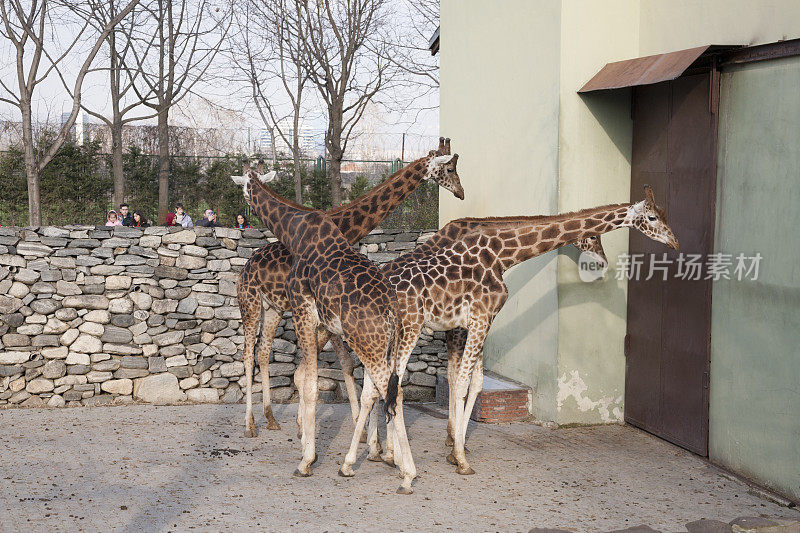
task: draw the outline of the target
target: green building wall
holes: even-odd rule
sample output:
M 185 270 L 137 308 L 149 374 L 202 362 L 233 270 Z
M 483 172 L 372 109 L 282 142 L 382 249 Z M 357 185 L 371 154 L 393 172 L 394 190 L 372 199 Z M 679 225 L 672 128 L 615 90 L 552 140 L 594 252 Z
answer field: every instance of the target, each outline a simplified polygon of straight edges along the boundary
M 720 280 L 713 283 L 711 349 L 709 455 L 712 460 L 800 501 L 800 251 L 800 56 L 731 68 L 723 72 L 721 82 L 715 252 L 729 254 L 752 256 L 759 252 L 762 257 L 757 280 Z
M 441 0 L 440 134 L 451 137 L 466 195 L 463 203 L 449 195 L 440 195 L 440 224 L 458 217 L 552 213 L 629 200 L 632 123 L 630 119 L 630 91 L 624 90 L 580 97 L 576 91 L 607 62 L 710 44 L 759 44 L 800 36 L 800 4 L 795 0 L 689 0 L 669 3 L 662 0 L 507 0 L 499 3 L 480 0 Z M 484 350 L 486 367 L 526 383 L 533 388 L 533 414 L 537 418 L 565 423 L 605 423 L 622 421 L 625 365 L 623 343 L 626 330 L 627 284 L 608 275 L 605 280 L 586 284 L 579 280 L 574 251 L 566 248 L 517 266 L 505 277 L 512 296 L 490 330 Z M 616 257 L 628 247 L 628 229 L 609 234 L 603 240 L 613 273 Z
M 498 216 L 555 213 L 558 207 L 558 142 L 560 5 L 548 0 L 513 0 L 498 2 L 479 0 L 442 0 L 441 5 L 441 61 L 440 134 L 452 138 L 452 150 L 460 155 L 458 172 L 465 190 L 465 201 L 460 201 L 447 194 L 440 195 L 440 224 L 465 216 Z M 536 417 L 546 420 L 556 420 L 558 311 L 556 255 L 550 254 L 526 262 L 510 270 L 504 278 L 511 296 L 495 321 L 484 346 L 484 359 L 487 368 L 530 385 L 533 391 L 533 410 Z

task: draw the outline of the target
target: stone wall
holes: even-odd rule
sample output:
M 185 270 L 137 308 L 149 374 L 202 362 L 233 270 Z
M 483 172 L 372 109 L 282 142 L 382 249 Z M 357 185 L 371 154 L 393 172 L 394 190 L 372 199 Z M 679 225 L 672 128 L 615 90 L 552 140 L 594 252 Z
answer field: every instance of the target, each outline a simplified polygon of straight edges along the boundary
M 242 362 L 243 332 L 236 296 L 237 274 L 255 250 L 275 239 L 269 233 L 254 229 L 204 228 L 189 229 L 158 227 L 146 228 L 69 226 L 32 228 L 0 228 L 0 408 L 12 406 L 50 407 L 140 402 L 167 404 L 185 402 L 236 402 L 242 400 L 245 370 Z M 446 362 L 443 334 L 425 331 L 412 357 L 405 380 L 405 396 L 411 400 L 433 400 L 437 372 L 443 372 Z M 270 385 L 274 402 L 288 402 L 297 399 L 291 376 L 300 360 L 292 321 L 288 312 L 280 324 L 273 346 Z M 428 238 L 433 232 L 376 230 L 358 246 L 375 262 L 386 262 Z M 320 354 L 320 401 L 343 401 L 346 395 L 337 359 L 331 351 Z M 261 379 L 256 369 L 256 401 L 260 403 Z M 363 377 L 363 368 L 357 362 L 356 377 Z

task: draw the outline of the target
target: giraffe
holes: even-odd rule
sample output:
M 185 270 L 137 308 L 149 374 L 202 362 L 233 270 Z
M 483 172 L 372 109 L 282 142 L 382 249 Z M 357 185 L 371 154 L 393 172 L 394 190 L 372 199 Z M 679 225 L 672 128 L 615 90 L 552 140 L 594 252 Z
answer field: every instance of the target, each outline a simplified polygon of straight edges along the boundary
M 244 358 L 246 382 L 245 436 L 254 438 L 257 434 L 252 409 L 252 385 L 254 358 L 257 351 L 262 380 L 262 408 L 268 429 L 276 430 L 280 428 L 274 417 L 271 406 L 268 365 L 273 339 L 283 313 L 290 308 L 284 285 L 291 266 L 291 255 L 282 243 L 275 242 L 257 250 L 247 262 L 238 278 L 237 293 L 245 334 Z M 329 211 L 332 220 L 342 231 L 349 243 L 354 244 L 366 235 L 413 192 L 424 180 L 431 180 L 463 200 L 464 194 L 456 168 L 458 155 L 451 155 L 450 139 L 441 137 L 438 149 L 416 160 L 393 174 L 386 180 L 353 202 Z M 354 423 L 358 414 L 358 401 L 351 355 L 336 335 L 331 341 L 340 362 Z M 245 191 L 249 174 L 249 165 L 245 165 L 243 176 L 232 177 Z M 256 170 L 262 182 L 270 181 L 275 174 L 263 174 L 263 166 L 260 162 Z M 326 344 L 329 335 L 322 331 L 319 336 L 319 351 Z
M 452 430 L 454 413 L 453 404 L 453 391 L 454 379 L 467 337 L 467 330 L 460 327 L 452 329 L 440 328 L 440 322 L 447 319 L 439 314 L 442 310 L 449 308 L 452 299 L 459 295 L 442 291 L 434 291 L 435 297 L 431 298 L 427 291 L 427 284 L 433 278 L 426 276 L 423 268 L 406 269 L 411 263 L 429 260 L 430 256 L 442 252 L 442 246 L 437 246 L 413 258 L 403 256 L 383 265 L 384 271 L 395 286 L 401 305 L 414 310 L 424 309 L 423 313 L 406 313 L 406 331 L 409 337 L 408 342 L 404 344 L 399 356 L 398 370 L 402 379 L 407 362 L 423 327 L 439 331 L 446 330 L 446 344 L 448 352 L 448 372 L 450 400 L 446 445 L 453 447 Z M 389 464 L 393 464 L 392 440 L 387 438 L 387 451 L 381 455 L 381 447 L 377 437 L 377 420 L 374 416 L 370 418 L 368 440 L 370 448 L 369 460 L 382 460 Z M 576 248 L 591 255 L 606 267 L 608 263 L 599 235 L 593 235 L 572 243 Z M 459 259 L 457 264 L 466 264 Z M 443 228 L 435 237 L 442 233 Z
M 396 462 L 404 479 L 397 493 L 410 494 L 416 471 L 405 430 L 402 395 L 396 370 L 398 344 L 403 334 L 403 322 L 395 291 L 387 282 L 380 269 L 354 249 L 328 214 L 321 211 L 310 211 L 280 197 L 262 183 L 253 171 L 246 187 L 249 200 L 271 230 L 292 255 L 292 265 L 285 286 L 304 360 L 295 373 L 295 382 L 301 392 L 299 409 L 302 413 L 302 436 L 303 456 L 295 474 L 303 477 L 312 475 L 310 467 L 316 459 L 315 446 L 315 413 L 317 397 L 317 337 L 320 327 L 344 337 L 362 362 L 369 378 L 365 383 L 361 397 L 361 407 L 349 450 L 339 470 L 340 476 L 352 476 L 360 436 L 372 405 L 379 395 L 384 398 L 387 422 L 393 418 L 393 438 L 399 452 Z
M 452 447 L 454 443 L 453 434 L 454 411 L 453 406 L 455 377 L 467 339 L 467 330 L 459 327 L 446 331 L 445 339 L 448 356 L 448 366 L 449 404 L 447 434 L 445 442 L 446 446 Z M 572 244 L 580 251 L 589 254 L 605 268 L 608 266 L 608 260 L 604 250 L 600 235 L 587 237 Z
M 453 452 L 447 457 L 450 462 L 457 465 L 457 472 L 464 475 L 475 473 L 465 458 L 464 442 L 467 422 L 476 398 L 482 387 L 483 369 L 480 357 L 484 339 L 493 320 L 507 299 L 508 293 L 502 278 L 505 271 L 519 263 L 569 243 L 591 238 L 622 227 L 633 227 L 655 240 L 677 249 L 678 243 L 667 223 L 664 211 L 656 205 L 652 189 L 645 187 L 645 200 L 635 203 L 615 204 L 552 216 L 530 216 L 491 218 L 465 218 L 450 222 L 426 242 L 387 265 L 384 270 L 388 280 L 395 287 L 401 307 L 405 312 L 404 334 L 398 353 L 397 371 L 401 378 L 411 352 L 423 326 L 448 333 L 448 373 L 450 392 L 448 435 L 452 439 Z M 369 438 L 371 456 L 376 452 L 376 440 L 372 417 Z M 391 453 L 392 438 L 387 438 L 386 460 Z M 463 328 L 467 335 L 459 340 L 459 331 L 454 328 Z

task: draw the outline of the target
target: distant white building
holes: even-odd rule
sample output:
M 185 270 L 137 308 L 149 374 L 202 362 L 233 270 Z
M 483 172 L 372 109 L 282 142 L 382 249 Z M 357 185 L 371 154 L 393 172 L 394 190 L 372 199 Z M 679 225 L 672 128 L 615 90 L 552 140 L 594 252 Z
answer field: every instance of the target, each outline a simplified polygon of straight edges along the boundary
M 89 140 L 89 132 L 87 126 L 90 123 L 86 114 L 80 111 L 70 132 L 74 137 L 77 145 L 81 145 Z M 69 119 L 71 113 L 66 112 L 61 114 L 61 125 L 63 126 Z
M 319 143 L 317 141 L 318 133 L 308 126 L 307 127 L 301 119 L 298 129 L 300 149 L 303 154 L 308 155 L 316 155 L 319 151 Z M 260 150 L 264 153 L 272 153 L 272 140 L 269 129 L 261 129 L 259 144 Z M 279 128 L 290 142 L 293 136 L 293 121 L 289 119 L 285 119 L 279 122 Z M 275 141 L 277 152 L 282 153 L 291 154 L 291 147 L 285 141 L 276 130 L 275 135 Z

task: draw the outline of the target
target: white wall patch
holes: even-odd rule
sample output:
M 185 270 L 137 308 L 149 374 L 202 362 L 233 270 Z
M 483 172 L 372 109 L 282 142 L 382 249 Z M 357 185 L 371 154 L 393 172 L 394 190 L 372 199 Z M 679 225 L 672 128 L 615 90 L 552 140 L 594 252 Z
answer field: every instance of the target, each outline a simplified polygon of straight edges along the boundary
M 597 400 L 593 400 L 585 394 L 588 388 L 584 381 L 580 376 L 578 370 L 571 370 L 569 376 L 565 373 L 558 379 L 557 408 L 560 411 L 564 403 L 568 398 L 573 397 L 578 407 L 581 412 L 587 412 L 596 410 L 600 416 L 602 422 L 607 423 L 621 422 L 623 418 L 622 403 L 622 396 L 617 397 L 616 399 L 610 396 L 604 396 Z

